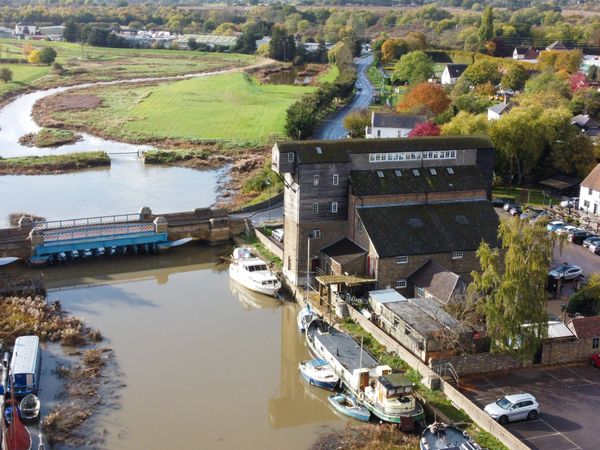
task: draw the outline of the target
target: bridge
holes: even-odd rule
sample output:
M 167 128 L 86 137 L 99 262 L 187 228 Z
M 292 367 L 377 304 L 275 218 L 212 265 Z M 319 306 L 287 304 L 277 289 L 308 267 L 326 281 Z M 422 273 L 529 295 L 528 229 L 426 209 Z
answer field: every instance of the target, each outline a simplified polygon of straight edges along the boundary
M 18 257 L 33 265 L 105 255 L 147 253 L 152 254 L 168 250 L 175 241 L 185 238 L 190 238 L 210 243 L 218 243 L 226 241 L 243 231 L 246 225 L 245 219 L 230 217 L 226 209 L 202 208 L 193 211 L 156 215 L 147 207 L 142 207 L 138 213 L 52 221 L 35 222 L 26 216 L 20 219 L 18 228 L 0 229 L 0 257 Z

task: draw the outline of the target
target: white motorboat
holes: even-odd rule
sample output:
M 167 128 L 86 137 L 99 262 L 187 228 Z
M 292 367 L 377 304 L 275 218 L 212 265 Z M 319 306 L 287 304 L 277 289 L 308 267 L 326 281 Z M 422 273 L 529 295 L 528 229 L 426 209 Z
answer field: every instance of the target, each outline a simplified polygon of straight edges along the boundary
M 300 332 L 304 333 L 310 322 L 314 319 L 318 317 L 316 312 L 311 309 L 310 304 L 307 303 L 307 305 L 299 310 L 297 317 L 297 325 Z
M 234 249 L 232 257 L 232 262 L 229 268 L 230 277 L 243 286 L 251 290 L 267 295 L 276 296 L 281 287 L 281 283 L 263 260 L 251 254 L 250 250 L 244 247 L 239 247 Z

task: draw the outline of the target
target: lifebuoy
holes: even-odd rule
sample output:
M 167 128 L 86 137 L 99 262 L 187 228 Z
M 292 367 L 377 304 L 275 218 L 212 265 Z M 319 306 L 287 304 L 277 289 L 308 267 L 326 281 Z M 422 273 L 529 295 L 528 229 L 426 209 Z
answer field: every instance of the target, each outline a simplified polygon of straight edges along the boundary
M 358 397 L 359 400 L 362 401 L 364 400 L 364 392 L 362 391 L 360 391 Z

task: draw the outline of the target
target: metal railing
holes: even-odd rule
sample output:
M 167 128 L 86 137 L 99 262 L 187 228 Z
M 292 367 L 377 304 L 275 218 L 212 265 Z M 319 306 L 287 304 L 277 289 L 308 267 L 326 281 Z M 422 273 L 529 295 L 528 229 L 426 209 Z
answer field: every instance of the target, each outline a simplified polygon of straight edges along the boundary
M 441 378 L 451 378 L 455 381 L 455 386 L 458 390 L 459 386 L 459 376 L 457 372 L 451 363 L 447 362 L 445 363 L 439 364 L 433 367 L 434 372 L 438 374 Z
M 139 212 L 134 214 L 125 214 L 105 216 L 100 216 L 84 218 L 49 221 L 34 222 L 34 229 L 41 230 L 46 230 L 66 228 L 82 227 L 92 225 L 101 225 L 121 223 L 136 222 L 140 222 L 140 216 Z
M 116 236 L 125 236 L 131 234 L 152 232 L 156 231 L 153 223 L 121 223 L 111 227 L 96 227 L 60 230 L 60 229 L 44 234 L 44 242 L 51 242 L 72 241 L 72 240 L 104 238 Z

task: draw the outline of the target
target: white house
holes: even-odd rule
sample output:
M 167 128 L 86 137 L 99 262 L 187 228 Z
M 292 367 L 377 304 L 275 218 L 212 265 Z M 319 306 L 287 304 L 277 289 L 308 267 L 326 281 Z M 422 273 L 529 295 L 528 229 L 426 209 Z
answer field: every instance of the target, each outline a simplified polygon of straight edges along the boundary
M 496 120 L 500 119 L 501 115 L 502 115 L 510 111 L 515 105 L 511 102 L 502 102 L 488 108 L 487 115 L 488 121 Z
M 582 182 L 580 186 L 579 204 L 579 208 L 589 213 L 596 215 L 600 215 L 600 164 L 598 164 Z
M 535 48 L 531 47 L 526 48 L 524 47 L 516 47 L 513 52 L 513 59 L 528 62 L 536 62 L 539 55 L 539 53 Z
M 365 134 L 367 138 L 391 138 L 406 137 L 408 134 L 417 124 L 427 122 L 427 117 L 423 115 L 393 114 L 372 112 L 371 126 L 366 127 Z
M 457 80 L 462 74 L 468 66 L 467 64 L 447 64 L 442 74 L 441 79 L 441 83 L 445 85 L 455 84 Z
M 14 36 L 33 35 L 37 34 L 38 30 L 36 26 L 32 24 L 24 22 L 20 22 L 16 24 L 14 34 L 16 35 Z

